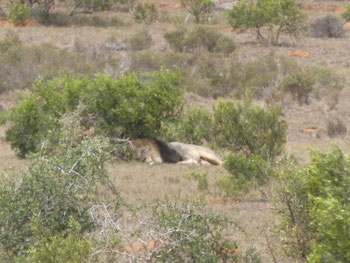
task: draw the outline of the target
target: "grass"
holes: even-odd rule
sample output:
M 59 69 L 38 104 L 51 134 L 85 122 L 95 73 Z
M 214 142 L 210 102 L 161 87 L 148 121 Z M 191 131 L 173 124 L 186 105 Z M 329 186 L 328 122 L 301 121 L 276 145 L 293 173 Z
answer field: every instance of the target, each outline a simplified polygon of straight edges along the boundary
M 236 222 L 237 226 L 225 234 L 238 241 L 243 250 L 250 248 L 253 244 L 260 254 L 263 262 L 273 262 L 272 251 L 279 262 L 296 262 L 284 256 L 280 242 L 272 225 L 277 219 L 270 209 L 272 203 L 263 199 L 259 191 L 254 191 L 239 197 L 239 201 L 222 199 L 220 190 L 216 185 L 216 179 L 226 171 L 222 168 L 202 166 L 166 165 L 149 166 L 135 162 L 116 162 L 108 166 L 109 176 L 129 202 L 136 204 L 146 201 L 152 201 L 155 197 L 173 199 L 180 191 L 182 198 L 194 199 L 202 196 L 197 189 L 197 182 L 185 179 L 183 175 L 193 171 L 199 173 L 207 172 L 208 176 L 210 194 L 205 197 L 210 207 L 218 213 L 226 214 Z M 114 35 L 119 39 L 127 39 L 146 25 L 135 23 L 130 14 L 124 13 L 116 13 L 123 24 L 103 26 L 85 22 L 76 27 L 51 27 L 13 28 L 26 51 L 33 51 L 33 46 L 42 47 L 44 43 L 52 43 L 55 47 L 47 49 L 47 59 L 56 57 L 50 68 L 45 68 L 52 76 L 58 73 L 60 66 L 69 61 L 69 57 L 83 59 L 77 64 L 80 68 L 82 64 L 93 65 L 95 60 L 105 61 L 109 59 L 120 60 L 115 67 L 109 68 L 108 73 L 117 75 L 120 64 L 124 65 L 126 70 L 130 69 L 148 71 L 150 66 L 156 69 L 163 65 L 170 66 L 177 63 L 187 76 L 196 76 L 195 80 L 208 77 L 207 71 L 199 71 L 198 54 L 176 53 L 172 52 L 163 36 L 166 31 L 174 27 L 173 23 L 180 23 L 190 28 L 194 26 L 190 22 L 184 23 L 186 12 L 180 9 L 175 9 L 159 24 L 151 24 L 146 26 L 154 41 L 147 51 L 131 52 L 126 50 L 112 51 L 105 48 L 105 44 L 109 37 Z M 330 138 L 327 134 L 327 120 L 331 113 L 341 117 L 349 132 L 350 115 L 350 106 L 348 102 L 350 98 L 350 71 L 348 47 L 350 32 L 346 31 L 344 37 L 337 39 L 328 39 L 304 37 L 293 45 L 278 47 L 265 47 L 255 43 L 254 34 L 249 32 L 238 34 L 234 32 L 222 32 L 233 39 L 237 47 L 238 60 L 245 64 L 270 56 L 275 58 L 286 57 L 299 48 L 311 53 L 311 58 L 291 58 L 301 66 L 319 65 L 331 68 L 343 78 L 344 88 L 340 92 L 336 107 L 328 107 L 322 98 L 307 105 L 300 105 L 286 97 L 282 102 L 286 119 L 289 125 L 286 148 L 287 154 L 293 154 L 300 163 L 304 165 L 310 162 L 309 147 L 326 152 L 332 143 L 337 143 L 346 154 L 350 152 L 349 136 Z M 17 159 L 9 144 L 3 141 L 6 124 L 0 127 L 0 172 L 14 166 L 21 169 L 26 167 L 26 161 Z M 186 101 L 188 105 L 197 105 L 209 109 L 216 102 L 207 86 L 201 86 L 204 95 L 210 96 L 202 97 L 197 94 L 187 92 Z M 5 91 L 0 98 L 0 104 L 4 110 L 15 105 L 22 92 Z M 311 21 L 322 13 L 329 12 L 327 4 L 343 5 L 344 1 L 335 3 L 329 0 L 319 5 L 325 9 L 309 11 Z M 218 30 L 229 26 L 216 12 L 216 23 L 209 26 Z M 19 72 L 32 72 L 31 60 L 19 63 Z M 17 78 L 13 76 L 13 81 L 19 81 L 19 85 L 31 87 L 24 82 L 33 80 L 33 72 L 26 77 Z M 311 127 L 317 128 L 318 136 L 301 131 Z M 0 30 L 0 41 L 4 39 L 7 30 Z M 114 14 L 104 13 L 98 16 L 112 18 Z M 104 67 L 97 65 L 95 71 L 104 71 Z M 256 103 L 261 105 L 265 103 L 259 98 Z M 211 86 L 207 78 L 203 84 Z M 63 54 L 68 60 L 62 60 Z M 208 65 L 203 61 L 202 67 Z M 108 196 L 102 190 L 101 194 Z M 280 41 L 284 41 L 283 34 Z M 0 57 L 5 54 L 0 52 Z

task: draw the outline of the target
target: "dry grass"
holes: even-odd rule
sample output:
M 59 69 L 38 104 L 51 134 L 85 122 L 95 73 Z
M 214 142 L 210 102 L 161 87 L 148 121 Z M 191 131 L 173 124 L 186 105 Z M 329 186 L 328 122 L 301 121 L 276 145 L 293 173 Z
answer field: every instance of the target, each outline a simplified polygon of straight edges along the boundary
M 220 196 L 220 192 L 215 183 L 218 177 L 226 173 L 223 168 L 208 166 L 173 165 L 169 164 L 150 166 L 138 162 L 124 163 L 117 162 L 109 165 L 108 170 L 112 180 L 129 202 L 134 204 L 151 201 L 155 198 L 168 198 L 172 201 L 179 192 L 182 198 L 196 199 L 202 196 L 197 189 L 197 182 L 186 179 L 182 176 L 192 171 L 208 174 L 209 186 L 210 193 L 206 198 L 212 209 L 219 213 L 227 214 L 240 226 L 228 230 L 226 234 L 239 242 L 240 246 L 243 250 L 254 246 L 260 254 L 263 262 L 273 262 L 271 251 L 272 250 L 278 262 L 296 262 L 283 256 L 281 244 L 273 229 L 277 218 L 270 209 L 271 203 L 267 201 L 262 201 L 260 192 L 253 192 L 241 197 L 239 203 L 234 200 L 224 201 Z M 282 36 L 282 47 L 266 47 L 254 42 L 255 38 L 253 33 L 248 32 L 241 34 L 234 32 L 223 32 L 233 38 L 238 47 L 238 54 L 242 61 L 251 61 L 271 54 L 276 57 L 287 56 L 299 49 L 309 52 L 311 56 L 307 58 L 292 57 L 301 65 L 322 65 L 332 68 L 348 82 L 340 93 L 337 105 L 330 109 L 324 101 L 314 101 L 309 105 L 300 106 L 293 102 L 286 99 L 283 103 L 285 118 L 288 122 L 288 130 L 286 150 L 288 154 L 293 154 L 301 164 L 307 164 L 310 160 L 309 149 L 313 148 L 322 151 L 327 151 L 332 143 L 337 143 L 346 153 L 350 153 L 350 144 L 349 135 L 330 139 L 327 133 L 327 121 L 329 116 L 339 116 L 349 131 L 350 115 L 350 55 L 349 51 L 350 31 L 346 31 L 343 38 L 335 39 L 312 38 L 307 36 L 293 42 L 288 37 Z M 40 27 L 13 28 L 25 45 L 39 45 L 46 42 L 53 43 L 58 49 L 71 51 L 90 56 L 126 59 L 127 65 L 128 51 L 112 51 L 104 48 L 109 37 L 114 36 L 118 39 L 126 39 L 145 26 L 135 23 L 132 19 L 130 14 L 121 13 L 122 19 L 127 26 L 102 28 L 84 27 L 66 28 Z M 153 52 L 168 51 L 169 47 L 163 37 L 163 33 L 176 29 L 170 21 L 172 16 L 184 15 L 184 10 L 175 6 L 175 2 L 168 0 L 162 8 L 167 18 L 164 23 L 148 25 L 147 29 L 153 37 L 153 43 L 149 50 Z M 13 165 L 20 169 L 26 167 L 26 161 L 17 159 L 9 144 L 4 141 L 4 133 L 7 126 L 0 126 L 0 171 L 6 170 Z M 316 18 L 335 12 L 336 8 L 340 8 L 346 6 L 346 1 L 327 1 L 317 2 L 304 0 L 311 21 Z M 216 100 L 188 93 L 186 97 L 187 104 L 195 104 L 210 109 Z M 3 94 L 0 100 L 0 105 L 6 109 L 16 104 L 19 94 Z M 209 26 L 219 29 L 227 28 L 228 24 L 224 20 L 217 18 L 217 23 Z M 0 26 L 0 41 L 5 35 L 8 29 Z M 244 229 L 243 233 L 239 228 Z

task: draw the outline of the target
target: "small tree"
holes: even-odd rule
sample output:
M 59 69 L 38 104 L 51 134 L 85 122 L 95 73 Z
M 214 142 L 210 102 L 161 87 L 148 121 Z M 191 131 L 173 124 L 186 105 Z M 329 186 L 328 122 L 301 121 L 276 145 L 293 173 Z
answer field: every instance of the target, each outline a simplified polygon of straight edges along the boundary
M 189 13 L 195 17 L 196 23 L 198 23 L 207 19 L 211 11 L 211 9 L 214 5 L 215 4 L 211 1 L 213 0 L 180 0 L 182 5 L 189 11 Z
M 257 35 L 257 39 L 265 43 L 270 43 L 273 45 L 279 45 L 279 38 L 281 33 L 285 32 L 295 37 L 302 31 L 305 30 L 304 23 L 306 16 L 299 11 L 301 5 L 294 0 L 259 0 L 255 3 L 244 0 L 235 5 L 234 5 L 232 9 L 228 11 L 227 16 L 228 20 L 232 27 L 237 28 L 242 32 L 248 29 L 254 29 Z M 262 28 L 267 28 L 268 32 L 267 36 L 262 33 Z
M 9 10 L 8 15 L 8 19 L 14 23 L 17 24 L 23 24 L 24 20 L 28 19 L 31 15 L 31 11 L 22 3 L 18 0 L 14 0 L 16 1 L 10 1 L 7 3 L 7 7 Z

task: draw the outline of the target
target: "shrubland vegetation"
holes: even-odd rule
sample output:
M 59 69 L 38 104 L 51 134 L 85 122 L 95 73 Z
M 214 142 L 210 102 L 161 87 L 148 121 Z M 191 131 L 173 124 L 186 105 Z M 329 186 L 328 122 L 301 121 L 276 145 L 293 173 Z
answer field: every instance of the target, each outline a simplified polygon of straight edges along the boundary
M 90 58 L 82 52 L 61 51 L 49 44 L 33 46 L 23 44 L 18 36 L 10 30 L 0 42 L 0 92 L 7 92 L 15 88 L 28 90 L 16 106 L 0 115 L 1 123 L 7 122 L 6 139 L 21 158 L 28 158 L 29 165 L 25 172 L 12 171 L 0 173 L 0 255 L 8 262 L 116 262 L 125 260 L 149 262 L 261 262 L 259 255 L 252 250 L 241 251 L 239 241 L 224 235 L 234 222 L 211 211 L 205 203 L 207 197 L 213 195 L 208 180 L 209 174 L 192 172 L 183 177 L 197 182 L 201 202 L 158 200 L 135 207 L 126 202 L 110 180 L 104 166 L 125 153 L 123 146 L 110 144 L 116 138 L 148 138 L 161 137 L 167 140 L 209 145 L 222 153 L 225 172 L 214 181 L 220 194 L 227 198 L 232 198 L 258 188 L 265 198 L 269 198 L 263 188 L 272 186 L 275 197 L 274 208 L 280 219 L 278 233 L 282 233 L 286 253 L 293 258 L 310 262 L 346 262 L 350 260 L 349 233 L 349 170 L 350 158 L 335 145 L 329 153 L 313 151 L 311 164 L 304 168 L 284 151 L 287 135 L 287 125 L 281 104 L 290 97 L 301 106 L 323 99 L 331 111 L 336 108 L 341 91 L 347 83 L 332 68 L 310 64 L 305 66 L 285 57 L 266 56 L 250 60 L 240 58 L 238 46 L 231 36 L 222 34 L 212 26 L 196 25 L 188 27 L 180 24 L 162 36 L 173 51 L 154 52 L 149 50 L 156 42 L 146 25 L 162 20 L 154 2 L 143 2 L 133 7 L 133 18 L 146 24 L 141 30 L 125 38 L 110 37 L 107 44 L 115 51 L 124 51 L 131 62 L 122 68 L 117 60 L 106 58 Z M 231 26 L 243 32 L 249 29 L 255 30 L 257 39 L 265 44 L 280 45 L 280 34 L 296 37 L 306 30 L 306 17 L 300 10 L 301 6 L 293 0 L 264 1 L 255 2 L 241 1 L 227 12 L 227 20 Z M 124 24 L 117 17 L 102 18 L 97 14 L 86 16 L 77 13 L 114 9 L 124 5 L 133 5 L 132 1 L 63 1 L 70 9 L 70 15 L 51 12 L 53 0 L 9 1 L 7 18 L 19 24 L 32 15 L 43 25 L 67 26 L 71 25 L 114 26 Z M 310 32 L 315 37 L 340 37 L 344 32 L 339 18 L 327 16 L 312 22 Z M 195 19 L 196 24 L 208 22 L 214 2 L 205 0 L 184 0 L 180 2 Z M 185 106 L 185 92 L 192 92 L 204 97 L 221 98 L 210 107 Z M 327 134 L 331 137 L 346 134 L 346 126 L 340 118 L 330 118 L 327 124 Z M 129 220 L 142 222 L 132 230 L 121 223 Z M 81 133 L 91 127 L 95 128 L 93 136 L 84 137 Z M 108 65 L 112 67 L 113 77 L 103 73 Z M 112 196 L 106 200 L 100 193 L 102 188 Z M 348 12 L 343 13 L 343 18 L 348 20 Z

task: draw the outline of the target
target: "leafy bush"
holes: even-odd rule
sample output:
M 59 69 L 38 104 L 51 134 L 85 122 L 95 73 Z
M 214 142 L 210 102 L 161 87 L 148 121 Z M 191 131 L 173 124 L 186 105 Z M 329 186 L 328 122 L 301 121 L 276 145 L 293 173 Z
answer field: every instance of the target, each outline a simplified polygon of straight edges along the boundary
M 349 4 L 346 6 L 347 10 L 347 11 L 342 14 L 342 18 L 349 22 L 350 20 L 350 4 Z
M 304 104 L 302 103 L 308 104 L 309 102 L 309 96 L 313 89 L 313 88 L 315 81 L 312 75 L 309 74 L 310 72 L 304 70 L 300 70 L 287 77 L 282 81 L 281 85 L 282 89 L 286 91 L 291 93 L 295 99 L 300 103 L 298 104 Z
M 223 190 L 226 196 L 232 196 L 236 194 L 240 191 L 246 191 L 252 188 L 252 186 L 258 186 L 262 185 L 268 181 L 272 177 L 276 174 L 270 163 L 266 161 L 258 155 L 253 155 L 248 159 L 242 155 L 230 153 L 225 157 L 224 164 L 225 169 L 229 171 L 229 175 L 222 176 L 218 179 L 218 183 L 219 187 Z
M 41 234 L 37 235 L 34 228 L 36 221 L 38 214 L 40 218 L 40 230 L 58 238 L 60 243 L 60 233 L 69 229 L 71 217 L 77 221 L 81 227 L 82 232 L 93 228 L 93 222 L 89 215 L 88 210 L 93 202 L 97 202 L 97 188 L 100 183 L 105 184 L 110 187 L 108 176 L 103 164 L 111 160 L 111 148 L 107 140 L 98 137 L 85 139 L 78 143 L 73 143 L 78 138 L 74 132 L 64 127 L 60 141 L 55 146 L 55 154 L 47 155 L 45 146 L 41 148 L 41 153 L 32 157 L 28 170 L 21 176 L 17 174 L 1 174 L 2 183 L 0 187 L 0 225 L 5 226 L 0 233 L 0 244 L 9 255 L 21 255 L 26 254 L 28 248 L 37 244 L 41 250 L 47 243 L 40 244 Z M 54 246 L 55 240 L 51 241 Z
M 340 19 L 336 17 L 331 15 L 327 15 L 327 16 L 314 20 L 311 24 L 311 28 L 310 28 L 312 36 L 320 38 L 324 37 L 331 38 L 338 38 L 344 35 L 345 31 L 344 30 L 343 25 Z
M 164 131 L 162 132 L 168 140 L 173 141 L 180 141 L 185 143 L 196 144 L 201 144 L 205 140 L 209 141 L 211 132 L 211 117 L 209 113 L 205 110 L 196 107 L 192 107 L 194 108 L 187 109 L 183 115 L 179 118 L 177 122 L 169 124 L 163 127 Z
M 300 256 L 305 258 L 310 262 L 346 262 L 350 260 L 350 246 L 349 242 L 350 238 L 348 229 L 350 225 L 350 208 L 349 197 L 350 178 L 348 168 L 350 164 L 350 157 L 346 155 L 337 147 L 333 146 L 329 153 L 324 153 L 312 152 L 312 160 L 310 166 L 304 169 L 288 169 L 280 175 L 280 181 L 277 188 L 279 195 L 276 197 L 280 200 L 278 210 L 281 216 L 281 230 L 284 234 L 284 239 L 290 251 L 295 256 Z
M 8 19 L 16 24 L 22 24 L 26 19 L 30 18 L 31 14 L 31 11 L 22 3 L 18 0 L 13 0 L 15 1 L 9 1 L 7 5 L 8 10 Z
M 236 49 L 236 45 L 235 44 L 231 38 L 225 36 L 221 36 L 216 43 L 214 48 L 213 51 L 215 52 L 219 52 L 227 54 L 231 53 Z
M 222 100 L 215 106 L 213 114 L 214 131 L 214 141 L 216 145 L 226 148 L 233 152 L 241 153 L 248 158 L 254 155 L 258 155 L 266 161 L 273 162 L 283 151 L 283 146 L 286 141 L 286 134 L 287 124 L 284 120 L 280 120 L 281 112 L 280 108 L 271 106 L 265 110 L 260 107 L 252 105 L 250 100 L 246 99 L 243 103 L 238 101 L 226 100 Z
M 144 29 L 138 32 L 130 38 L 128 42 L 131 47 L 132 50 L 135 51 L 149 48 L 151 46 L 152 42 L 152 37 L 146 29 Z
M 234 46 L 233 42 L 228 41 L 227 39 L 223 37 L 221 33 L 214 29 L 207 27 L 200 26 L 189 32 L 184 28 L 181 27 L 174 31 L 166 33 L 163 37 L 167 40 L 171 47 L 180 52 L 186 51 L 191 52 L 198 48 L 202 48 L 211 52 L 229 52 Z M 216 46 L 219 44 L 221 46 Z
M 92 252 L 92 245 L 88 239 L 81 234 L 81 226 L 77 221 L 71 218 L 68 224 L 67 229 L 55 235 L 52 235 L 49 230 L 45 229 L 40 223 L 40 218 L 33 223 L 32 231 L 36 241 L 36 243 L 29 246 L 28 251 L 28 255 L 16 257 L 18 262 L 29 262 L 64 263 L 89 262 L 88 260 Z
M 174 50 L 180 52 L 184 51 L 186 43 L 185 40 L 185 36 L 187 32 L 187 30 L 183 27 L 180 28 L 174 31 L 168 32 L 164 34 L 164 37 L 170 45 Z
M 173 121 L 181 111 L 183 102 L 183 92 L 180 81 L 179 74 L 165 69 L 146 76 L 149 80 L 143 82 L 138 79 L 135 74 L 126 75 L 118 80 L 102 75 L 97 75 L 93 80 L 73 78 L 65 76 L 48 82 L 42 81 L 36 82 L 33 92 L 16 107 L 11 112 L 9 118 L 12 124 L 6 132 L 6 139 L 10 142 L 12 147 L 18 150 L 19 156 L 24 157 L 27 153 L 39 150 L 41 140 L 45 138 L 52 142 L 57 141 L 60 125 L 59 121 L 63 114 L 74 111 L 80 102 L 88 105 L 82 115 L 91 114 L 95 116 L 95 120 L 93 124 L 109 135 L 120 135 L 134 137 L 152 137 L 159 136 L 158 132 L 165 121 Z
M 239 28 L 241 33 L 249 29 L 254 29 L 256 32 L 257 39 L 265 43 L 269 43 L 273 45 L 278 45 L 280 34 L 284 32 L 293 36 L 298 36 L 299 33 L 304 30 L 304 23 L 306 16 L 300 12 L 301 5 L 293 0 L 275 0 L 277 1 L 259 0 L 256 2 L 250 2 L 245 0 L 240 2 L 232 7 L 232 9 L 227 12 L 227 17 L 230 24 L 233 28 Z M 268 34 L 267 36 L 263 36 L 263 28 L 267 28 Z
M 142 4 L 143 3 L 139 3 L 136 7 L 134 12 L 134 16 L 136 20 L 141 20 L 147 24 L 154 22 L 157 18 L 158 17 L 158 13 L 156 8 L 155 3 L 146 1 Z
M 230 262 L 240 262 L 236 243 L 223 237 L 222 233 L 230 222 L 225 218 L 216 215 L 209 211 L 205 211 L 203 205 L 199 204 L 194 204 L 184 201 L 182 203 L 173 205 L 168 202 L 162 202 L 158 201 L 150 207 L 152 207 L 152 216 L 146 226 L 136 232 L 141 240 L 150 235 L 156 243 L 160 246 L 138 257 L 139 260 L 148 261 L 157 257 L 157 262 Z
M 212 8 L 215 5 L 213 1 L 209 0 L 180 0 L 181 4 L 189 11 L 189 13 L 195 17 L 196 23 L 202 22 L 207 20 Z
M 209 191 L 208 186 L 208 175 L 209 174 L 205 173 L 200 174 L 202 173 L 190 172 L 192 173 L 186 174 L 185 173 L 184 177 L 189 180 L 193 180 L 198 182 L 198 186 L 197 187 L 198 191 L 203 192 L 207 192 Z
M 20 40 L 18 35 L 13 31 L 8 31 L 2 41 L 0 41 L 0 51 L 1 53 L 5 53 L 11 48 L 17 48 L 21 46 L 22 44 L 22 42 Z

